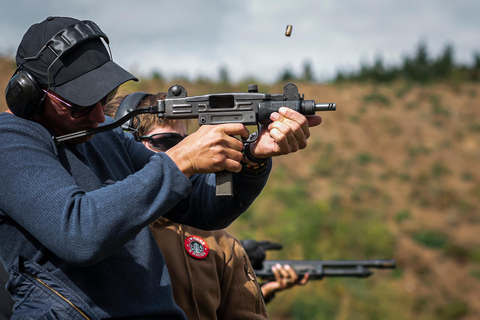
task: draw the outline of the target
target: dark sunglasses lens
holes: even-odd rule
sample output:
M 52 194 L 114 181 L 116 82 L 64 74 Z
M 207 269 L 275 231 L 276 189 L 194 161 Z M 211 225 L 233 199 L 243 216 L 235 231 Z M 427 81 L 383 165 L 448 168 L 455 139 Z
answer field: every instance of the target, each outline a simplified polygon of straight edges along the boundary
M 71 109 L 71 114 L 73 118 L 79 118 L 84 116 L 91 112 L 96 106 L 96 104 L 93 105 L 84 107 L 82 106 L 73 106 Z M 100 100 L 100 103 L 104 106 L 113 99 L 113 98 L 116 94 L 118 90 L 118 87 L 117 87 Z
M 163 151 L 166 151 L 171 148 L 178 144 L 179 142 L 183 140 L 183 136 L 176 134 L 162 134 L 160 135 L 152 136 L 150 140 L 150 142 L 153 148 Z
M 79 118 L 84 116 L 91 112 L 95 107 L 97 105 L 94 105 L 85 107 L 81 106 L 73 106 L 71 109 L 71 116 L 74 118 Z

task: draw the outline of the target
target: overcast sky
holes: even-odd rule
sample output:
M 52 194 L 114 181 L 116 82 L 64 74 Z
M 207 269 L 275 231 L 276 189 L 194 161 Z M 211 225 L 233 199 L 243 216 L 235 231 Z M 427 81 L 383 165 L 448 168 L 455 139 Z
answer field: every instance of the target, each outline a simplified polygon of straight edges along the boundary
M 412 56 L 420 41 L 426 42 L 430 57 L 437 57 L 449 43 L 454 46 L 455 61 L 470 64 L 473 60 L 473 54 L 480 51 L 480 0 L 474 0 L 295 0 L 176 0 L 172 1 L 150 0 L 127 1 L 123 0 L 1 0 L 0 21 L 0 53 L 13 55 L 21 38 L 29 26 L 51 15 L 67 16 L 95 21 L 109 37 L 115 61 L 138 76 L 147 75 L 156 70 L 165 76 L 184 75 L 193 78 L 201 75 L 213 78 L 218 77 L 219 67 L 226 67 L 232 80 L 237 80 L 252 76 L 264 81 L 273 81 L 288 67 L 298 75 L 307 61 L 311 64 L 316 78 L 323 79 L 330 77 L 338 70 L 356 69 L 363 62 L 371 63 L 379 54 L 387 64 L 399 64 L 404 56 Z M 294 26 L 291 37 L 285 37 L 285 29 L 288 24 Z

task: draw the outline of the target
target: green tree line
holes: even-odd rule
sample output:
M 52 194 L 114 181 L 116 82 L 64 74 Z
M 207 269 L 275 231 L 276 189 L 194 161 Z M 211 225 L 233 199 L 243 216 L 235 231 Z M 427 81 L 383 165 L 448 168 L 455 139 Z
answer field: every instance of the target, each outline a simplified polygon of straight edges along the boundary
M 480 82 L 480 52 L 473 53 L 473 62 L 469 64 L 462 64 L 455 61 L 454 52 L 455 51 L 452 45 L 446 45 L 441 53 L 436 57 L 430 57 L 427 46 L 426 41 L 420 41 L 412 55 L 406 55 L 398 65 L 387 65 L 381 55 L 377 56 L 372 63 L 364 62 L 360 64 L 360 67 L 350 71 L 337 70 L 335 75 L 324 81 L 337 83 L 348 82 L 369 82 L 386 83 L 401 80 L 418 83 L 424 83 L 440 81 L 451 81 Z M 311 61 L 307 59 L 303 63 L 300 71 L 298 73 L 290 67 L 285 67 L 279 74 L 274 82 L 278 83 L 293 82 L 320 82 L 314 71 Z M 218 77 L 216 82 L 227 85 L 231 84 L 229 69 L 225 66 L 221 66 L 218 71 Z M 151 74 L 151 78 L 159 80 L 166 80 L 159 71 L 155 71 Z M 204 76 L 200 76 L 196 81 L 207 82 L 215 82 L 215 81 Z M 244 82 L 259 83 L 258 79 L 244 79 Z M 177 76 L 180 80 L 189 81 L 188 77 L 184 76 Z
M 433 58 L 429 56 L 427 46 L 425 42 L 420 42 L 417 47 L 413 56 L 405 56 L 400 65 L 386 66 L 381 56 L 378 56 L 371 65 L 365 63 L 361 65 L 360 69 L 352 72 L 337 72 L 333 82 L 339 83 L 347 81 L 360 82 L 368 81 L 379 82 L 390 82 L 398 80 L 405 80 L 420 83 L 425 83 L 435 81 L 449 80 L 460 81 L 471 81 L 476 82 L 480 81 L 480 53 L 476 52 L 473 56 L 473 63 L 470 65 L 456 63 L 454 57 L 454 49 L 452 45 L 447 45 L 439 56 Z

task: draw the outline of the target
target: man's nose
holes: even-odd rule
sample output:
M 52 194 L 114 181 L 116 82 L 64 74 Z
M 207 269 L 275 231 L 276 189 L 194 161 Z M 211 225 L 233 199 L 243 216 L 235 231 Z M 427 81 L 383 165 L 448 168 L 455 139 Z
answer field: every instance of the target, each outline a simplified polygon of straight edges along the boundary
M 104 106 L 99 102 L 98 101 L 94 108 L 88 115 L 88 119 L 93 122 L 99 123 L 103 123 L 105 121 Z

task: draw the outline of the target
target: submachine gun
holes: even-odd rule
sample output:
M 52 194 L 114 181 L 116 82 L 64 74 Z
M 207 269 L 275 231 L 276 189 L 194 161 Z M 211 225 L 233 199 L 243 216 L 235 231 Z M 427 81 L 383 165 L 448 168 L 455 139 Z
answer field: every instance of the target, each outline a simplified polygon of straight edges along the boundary
M 369 268 L 388 269 L 392 269 L 396 267 L 396 262 L 392 259 L 376 259 L 372 260 L 359 260 L 317 261 L 283 260 L 267 260 L 263 261 L 263 269 L 254 269 L 256 275 L 264 280 L 269 281 L 276 280 L 271 269 L 277 264 L 284 265 L 288 265 L 293 268 L 298 275 L 300 279 L 307 273 L 309 274 L 309 279 L 315 280 L 319 280 L 325 277 L 353 277 L 366 278 L 374 273 Z
M 120 126 L 137 115 L 146 113 L 157 114 L 158 118 L 177 119 L 191 119 L 198 118 L 199 125 L 209 125 L 231 123 L 241 123 L 245 125 L 252 125 L 269 124 L 271 113 L 278 111 L 283 106 L 290 108 L 304 115 L 312 115 L 320 111 L 331 111 L 336 110 L 336 103 L 322 103 L 318 104 L 313 100 L 305 100 L 303 95 L 299 95 L 297 86 L 292 83 L 286 83 L 283 94 L 267 94 L 258 92 L 258 86 L 254 84 L 248 85 L 248 93 L 222 93 L 188 97 L 185 88 L 180 85 L 174 85 L 170 87 L 164 100 L 158 100 L 156 105 L 145 108 L 138 108 L 129 112 L 113 123 L 95 128 L 61 136 L 55 138 L 57 143 L 94 134 L 112 129 Z M 232 196 L 232 172 L 217 172 L 216 189 L 217 196 Z M 250 143 L 256 141 L 252 139 L 245 142 Z

